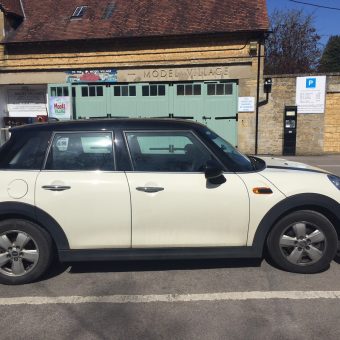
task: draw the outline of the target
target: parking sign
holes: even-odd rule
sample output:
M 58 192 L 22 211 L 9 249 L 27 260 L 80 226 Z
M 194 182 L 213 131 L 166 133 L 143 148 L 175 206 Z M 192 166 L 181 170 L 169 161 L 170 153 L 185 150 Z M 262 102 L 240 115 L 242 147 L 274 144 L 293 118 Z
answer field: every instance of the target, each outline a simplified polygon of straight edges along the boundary
M 325 109 L 326 78 L 326 76 L 317 76 L 313 77 L 297 77 L 296 86 L 296 104 L 298 108 L 298 113 L 324 113 Z

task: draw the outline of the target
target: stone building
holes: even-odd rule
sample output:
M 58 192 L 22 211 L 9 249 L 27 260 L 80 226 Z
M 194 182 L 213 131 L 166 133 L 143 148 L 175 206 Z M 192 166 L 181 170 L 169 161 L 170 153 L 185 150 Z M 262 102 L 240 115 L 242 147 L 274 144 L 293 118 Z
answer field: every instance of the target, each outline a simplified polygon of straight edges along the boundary
M 43 117 L 47 115 L 61 119 L 80 119 L 96 117 L 179 117 L 199 121 L 214 129 L 244 152 L 255 153 L 257 102 L 263 99 L 262 87 L 263 43 L 268 30 L 268 20 L 265 0 L 89 0 L 43 0 L 11 0 L 0 0 L 0 22 L 3 34 L 0 49 L 0 120 L 2 125 L 8 124 L 12 125 L 31 122 L 38 116 Z

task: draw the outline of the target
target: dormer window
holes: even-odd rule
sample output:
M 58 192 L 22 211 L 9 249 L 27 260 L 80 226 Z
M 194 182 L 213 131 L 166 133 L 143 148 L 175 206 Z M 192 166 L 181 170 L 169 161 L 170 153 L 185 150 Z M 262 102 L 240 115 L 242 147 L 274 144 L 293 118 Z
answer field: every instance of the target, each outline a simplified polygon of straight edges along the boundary
M 85 13 L 88 6 L 77 6 L 71 17 L 71 19 L 73 19 L 82 18 Z
M 107 19 L 111 18 L 115 8 L 115 4 L 116 3 L 112 2 L 108 4 L 104 12 L 102 19 Z

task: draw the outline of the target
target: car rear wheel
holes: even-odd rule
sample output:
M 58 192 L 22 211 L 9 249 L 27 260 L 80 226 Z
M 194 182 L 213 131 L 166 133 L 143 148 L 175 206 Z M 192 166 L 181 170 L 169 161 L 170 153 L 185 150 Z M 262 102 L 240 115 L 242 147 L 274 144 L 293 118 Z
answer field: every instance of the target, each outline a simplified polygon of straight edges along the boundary
M 12 284 L 12 285 L 29 283 L 37 280 L 45 273 L 52 259 L 52 240 L 49 234 L 39 226 L 29 221 L 18 219 L 10 219 L 0 222 L 0 282 L 4 284 Z
M 283 218 L 274 226 L 267 239 L 267 246 L 269 254 L 274 263 L 280 268 L 291 272 L 302 273 L 316 273 L 326 270 L 335 256 L 337 251 L 338 239 L 337 234 L 331 222 L 323 215 L 317 212 L 306 210 L 291 213 Z

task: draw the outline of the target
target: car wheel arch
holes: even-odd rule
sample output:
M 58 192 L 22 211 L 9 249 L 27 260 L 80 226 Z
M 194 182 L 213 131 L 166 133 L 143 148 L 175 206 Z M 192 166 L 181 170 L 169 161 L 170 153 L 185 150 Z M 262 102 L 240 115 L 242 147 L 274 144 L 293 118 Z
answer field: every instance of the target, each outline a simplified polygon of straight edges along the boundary
M 271 230 L 280 219 L 293 212 L 301 210 L 311 210 L 320 213 L 330 220 L 334 227 L 338 235 L 338 239 L 340 240 L 340 204 L 331 198 L 324 195 L 311 193 L 299 194 L 288 197 L 278 203 L 268 211 L 261 221 L 255 233 L 252 246 L 259 252 L 263 253 L 268 235 Z
M 18 218 L 27 220 L 37 224 L 51 235 L 53 241 L 58 251 L 59 250 L 66 250 L 70 249 L 68 240 L 63 230 L 60 225 L 56 222 L 54 218 L 44 211 L 32 205 L 26 203 L 18 202 L 0 202 L 0 221 L 7 219 Z

